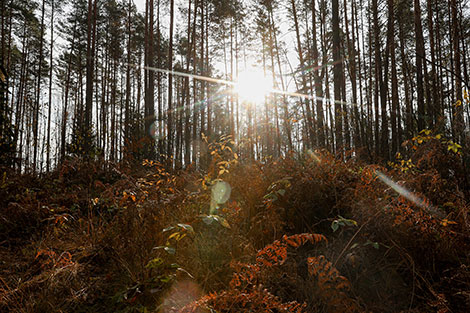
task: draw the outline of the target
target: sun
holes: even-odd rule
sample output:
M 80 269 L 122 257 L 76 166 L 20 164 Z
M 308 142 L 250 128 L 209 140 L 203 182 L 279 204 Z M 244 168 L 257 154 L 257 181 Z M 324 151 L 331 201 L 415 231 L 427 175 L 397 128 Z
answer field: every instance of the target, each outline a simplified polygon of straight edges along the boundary
M 263 103 L 267 95 L 272 92 L 273 88 L 271 80 L 264 76 L 263 71 L 255 68 L 250 69 L 239 73 L 238 78 L 234 86 L 234 93 L 238 96 L 240 100 L 257 104 Z

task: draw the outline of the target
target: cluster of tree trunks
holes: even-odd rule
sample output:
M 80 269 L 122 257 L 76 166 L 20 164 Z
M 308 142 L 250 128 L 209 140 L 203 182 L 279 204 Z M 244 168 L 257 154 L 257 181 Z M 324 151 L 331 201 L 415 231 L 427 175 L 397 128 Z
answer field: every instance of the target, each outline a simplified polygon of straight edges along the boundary
M 253 159 L 281 156 L 289 151 L 324 148 L 344 157 L 351 148 L 361 157 L 388 160 L 402 149 L 401 143 L 424 129 L 433 129 L 466 146 L 470 111 L 467 93 L 469 88 L 468 54 L 470 23 L 466 1 L 372 0 L 310 0 L 253 0 L 248 8 L 246 2 L 237 0 L 146 1 L 144 13 L 139 13 L 132 0 L 79 0 L 66 6 L 54 0 L 24 1 L 4 0 L 1 5 L 1 58 L 3 67 L 10 77 L 5 89 L 9 91 L 2 101 L 0 130 L 8 129 L 16 154 L 14 167 L 20 170 L 48 171 L 71 155 L 119 161 L 148 158 L 166 160 L 173 166 L 194 164 L 203 166 L 207 163 L 205 138 L 216 141 L 219 135 L 230 134 L 236 143 L 239 155 Z M 284 95 L 268 95 L 263 107 L 240 101 L 229 88 L 176 75 L 177 72 L 235 80 L 249 65 L 253 59 L 278 90 L 294 90 L 307 96 L 298 98 Z M 154 72 L 154 67 L 169 70 L 168 74 Z M 290 36 L 283 34 L 287 26 L 294 30 Z M 55 46 L 58 36 L 65 45 Z M 287 7 L 288 14 L 279 13 Z

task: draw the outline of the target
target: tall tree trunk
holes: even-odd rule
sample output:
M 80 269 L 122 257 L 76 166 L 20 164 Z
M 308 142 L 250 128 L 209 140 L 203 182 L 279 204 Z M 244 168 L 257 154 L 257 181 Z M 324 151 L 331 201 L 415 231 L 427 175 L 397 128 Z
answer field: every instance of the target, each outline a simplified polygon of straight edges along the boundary
M 49 84 L 49 98 L 48 103 L 49 107 L 48 107 L 47 130 L 47 146 L 46 167 L 46 171 L 49 172 L 50 168 L 50 142 L 51 122 L 52 100 L 52 89 L 53 67 L 53 58 L 54 36 L 54 0 L 51 0 L 51 26 L 50 33 L 51 31 L 50 38 L 50 61 Z
M 204 2 L 206 3 L 205 18 L 206 25 L 205 30 L 206 28 L 205 35 L 205 60 L 206 68 L 204 68 L 206 76 L 209 72 L 209 17 L 208 2 Z M 209 99 L 207 102 L 207 137 L 210 138 L 212 134 L 212 109 L 211 107 L 212 103 Z
M 287 98 L 284 94 L 282 97 L 282 106 L 284 110 L 284 127 L 286 132 L 288 148 L 289 152 L 293 150 L 292 131 L 291 122 L 289 117 L 288 104 Z M 286 89 L 285 85 L 280 56 L 279 48 L 276 31 L 275 31 L 273 26 L 272 28 L 273 35 L 276 54 L 276 58 L 278 67 L 281 86 L 281 91 Z M 274 20 L 273 11 L 271 10 L 270 14 L 271 24 L 274 25 Z
M 405 126 L 405 139 L 411 139 L 414 131 L 413 122 L 413 111 L 411 98 L 409 94 L 410 92 L 409 83 L 409 79 L 404 79 L 405 106 L 405 120 L 404 118 Z M 398 28 L 399 32 L 400 52 L 402 67 L 402 75 L 406 76 L 410 75 L 408 68 L 408 63 L 405 51 L 405 40 L 402 17 L 398 13 Z
M 168 105 L 167 124 L 168 128 L 167 147 L 167 154 L 170 158 L 173 154 L 173 147 L 172 143 L 173 139 L 173 123 L 172 119 L 173 115 L 172 95 L 173 91 L 173 76 L 171 72 L 173 71 L 173 41 L 174 19 L 174 0 L 170 0 L 170 18 L 169 41 L 169 60 L 168 58 L 169 66 L 169 70 L 170 72 L 168 76 Z
M 68 103 L 69 97 L 70 85 L 72 66 L 72 58 L 75 47 L 76 31 L 77 23 L 76 21 L 73 28 L 73 32 L 71 46 L 69 54 L 69 58 L 67 68 L 64 96 L 64 103 L 62 120 L 61 139 L 61 145 L 60 159 L 62 163 L 65 160 L 66 144 L 66 134 L 68 114 Z
M 376 62 L 376 87 L 378 84 L 380 96 L 381 112 L 381 119 L 380 140 L 378 136 L 377 138 L 378 142 L 376 143 L 380 148 L 380 152 L 381 156 L 385 159 L 389 159 L 388 152 L 388 124 L 386 106 L 386 91 L 384 79 L 383 67 L 382 58 L 380 50 L 380 28 L 378 16 L 378 5 L 377 0 L 373 0 L 372 3 L 374 30 L 375 64 Z M 385 67 L 388 67 L 388 61 L 389 60 L 385 59 Z M 376 117 L 378 120 L 378 115 Z
M 273 34 L 275 31 L 274 22 L 271 18 L 272 13 L 272 9 L 268 11 L 269 27 L 269 49 L 271 64 L 272 83 L 274 87 L 276 84 L 275 66 L 274 57 L 274 46 L 273 48 L 274 43 Z M 275 120 L 275 134 L 274 143 L 275 141 L 274 157 L 279 157 L 281 153 L 281 142 L 279 126 L 279 120 L 278 103 L 276 95 L 272 93 L 272 105 L 274 106 Z
M 429 44 L 430 48 L 432 72 L 430 76 L 432 80 L 432 102 L 428 104 L 429 106 L 429 113 L 431 116 L 430 120 L 431 124 L 431 127 L 438 126 L 439 128 L 440 121 L 442 118 L 440 115 L 439 103 L 438 94 L 438 89 L 437 82 L 438 80 L 436 64 L 437 64 L 436 60 L 434 31 L 433 12 L 433 8 L 432 4 L 433 0 L 427 0 L 427 19 L 429 39 L 430 40 Z
M 424 95 L 424 86 L 423 63 L 425 59 L 424 40 L 421 21 L 421 9 L 419 0 L 414 0 L 414 22 L 415 26 L 416 46 L 416 66 L 417 88 L 418 129 L 420 131 L 426 128 L 426 119 L 425 121 L 426 113 L 426 107 Z
M 2 0 L 1 3 L 1 44 L 0 57 L 0 61 L 2 66 L 6 66 L 6 38 L 7 40 L 6 32 L 8 15 L 8 11 L 6 8 L 6 0 Z
M 343 111 L 341 103 L 342 97 L 343 75 L 343 62 L 341 54 L 341 41 L 340 37 L 339 14 L 339 5 L 338 0 L 332 0 L 332 24 L 333 46 L 332 45 L 333 53 L 333 60 L 334 64 L 333 73 L 334 78 L 335 121 L 335 139 L 336 147 L 335 151 L 342 154 L 343 146 Z
M 153 160 L 155 157 L 155 141 L 154 137 L 156 129 L 152 127 L 155 122 L 155 110 L 154 106 L 155 88 L 155 78 L 153 69 L 154 65 L 154 0 L 147 0 L 147 28 L 146 32 L 147 36 L 147 80 L 145 98 L 144 118 L 146 141 L 147 146 L 146 151 L 146 157 Z
M 161 157 L 162 154 L 164 154 L 164 149 L 165 149 L 163 141 L 164 135 L 163 123 L 164 119 L 163 113 L 162 92 L 162 73 L 158 72 L 157 75 L 157 99 L 158 105 L 157 103 L 158 109 L 158 155 Z M 157 54 L 157 65 L 160 69 L 162 66 L 161 37 L 160 24 L 160 0 L 157 0 L 157 40 L 156 44 Z
M 320 69 L 318 65 L 319 54 L 317 44 L 316 14 L 316 10 L 315 6 L 316 0 L 312 0 L 312 52 L 314 72 L 313 71 L 315 86 L 316 106 L 317 128 L 317 141 L 320 147 L 325 147 L 325 128 L 324 124 L 323 101 L 323 96 L 322 81 L 319 73 Z
M 197 164 L 199 149 L 199 140 L 200 136 L 198 136 L 198 118 L 199 116 L 197 107 L 196 107 L 199 102 L 197 95 L 199 90 L 197 87 L 197 83 L 195 80 L 193 83 L 193 101 L 194 105 L 192 125 L 192 147 L 193 145 L 192 155 L 193 161 L 195 165 Z M 203 60 L 197 58 L 196 43 L 196 28 L 198 0 L 195 0 L 194 7 L 193 21 L 192 34 L 192 39 L 191 46 L 192 54 L 191 56 L 193 60 L 194 64 L 193 69 L 193 73 L 196 74 L 197 66 Z M 190 113 L 190 105 L 188 102 L 188 113 Z M 188 136 L 190 135 L 188 132 Z
M 391 70 L 392 92 L 391 101 L 392 99 L 391 112 L 391 128 L 392 134 L 391 141 L 391 152 L 393 157 L 398 150 L 399 144 L 397 122 L 397 112 L 399 109 L 399 102 L 398 86 L 396 65 L 395 44 L 395 38 L 394 23 L 395 19 L 394 8 L 394 0 L 388 0 L 388 26 L 387 35 L 388 47 L 391 60 Z
M 94 65 L 95 57 L 96 29 L 97 7 L 97 0 L 88 0 L 88 17 L 87 40 L 86 72 L 86 84 L 85 115 L 84 124 L 80 135 L 84 136 L 84 150 L 88 157 L 89 150 L 92 144 L 91 139 L 92 131 L 91 127 L 92 117 L 93 95 Z
M 185 148 L 184 153 L 184 163 L 186 166 L 190 164 L 191 160 L 191 148 L 190 141 L 191 137 L 189 121 L 191 112 L 190 107 L 190 94 L 189 77 L 184 78 L 183 97 L 183 104 L 185 107 L 185 114 L 184 137 L 184 144 Z M 188 5 L 187 28 L 187 40 L 188 44 L 186 58 L 186 72 L 189 73 L 189 69 L 191 60 L 193 44 L 194 37 L 191 28 L 191 24 L 192 0 L 188 0 Z M 195 4 L 195 11 L 194 16 L 196 16 L 196 12 L 197 4 Z M 193 24 L 193 28 L 195 28 L 195 24 Z M 194 114 L 196 110 L 194 110 Z
M 462 87 L 461 64 L 459 42 L 460 37 L 459 28 L 457 0 L 452 0 L 450 1 L 452 20 L 452 35 L 453 39 L 452 41 L 453 45 L 452 47 L 454 55 L 454 59 L 455 87 L 455 95 L 456 101 L 455 106 L 455 115 L 454 132 L 456 139 L 462 142 L 465 136 L 465 132 L 463 131 L 465 128 L 463 112 L 463 102 Z
M 39 135 L 38 131 L 39 123 L 40 98 L 41 90 L 42 68 L 43 59 L 44 29 L 45 4 L 45 0 L 43 0 L 42 3 L 41 17 L 40 34 L 39 58 L 38 62 L 39 61 L 37 77 L 37 85 L 36 98 L 34 110 L 33 115 L 34 113 L 33 124 L 33 136 L 34 134 L 33 143 L 34 150 L 33 155 L 33 170 L 36 171 L 37 169 L 37 162 L 39 139 Z
M 200 3 L 200 53 L 200 64 L 201 68 L 200 71 L 201 75 L 206 76 L 206 69 L 208 65 L 206 64 L 205 45 L 205 37 L 207 32 L 208 34 L 208 29 L 205 28 L 205 1 L 201 0 Z M 205 110 L 208 103 L 208 99 L 206 99 L 206 91 L 207 85 L 205 81 L 200 82 L 201 90 L 201 94 L 200 107 L 201 105 L 200 114 L 200 131 L 199 138 L 203 138 L 202 134 L 207 133 L 206 116 Z M 203 154 L 204 148 L 204 143 L 201 141 L 199 148 L 200 152 L 200 164 L 205 167 L 207 163 L 207 154 Z
M 130 108 L 131 86 L 131 81 L 130 77 L 131 67 L 131 24 L 131 20 L 132 0 L 129 0 L 128 3 L 127 36 L 127 55 L 126 78 L 126 87 L 125 110 L 124 133 L 124 144 L 126 148 L 125 151 L 127 157 L 129 156 L 130 150 L 129 152 L 131 138 L 130 137 Z
M 349 74 L 351 83 L 352 95 L 352 124 L 354 127 L 354 134 L 353 138 L 354 142 L 354 146 L 357 148 L 361 146 L 360 128 L 359 125 L 360 122 L 358 106 L 357 90 L 356 69 L 356 57 L 354 47 L 354 26 L 353 5 L 351 5 L 351 16 L 352 32 L 349 31 L 349 25 L 347 11 L 347 4 L 346 0 L 344 0 L 344 15 L 346 34 L 347 46 L 349 61 Z M 351 32 L 352 34 L 352 41 L 350 36 Z
M 303 72 L 305 66 L 304 59 L 301 42 L 299 26 L 296 7 L 295 0 L 291 0 L 292 11 L 293 15 L 296 34 L 297 47 L 299 59 L 302 78 L 302 93 L 305 93 L 307 90 L 307 83 L 306 78 Z M 303 100 L 307 114 L 306 118 L 306 122 L 307 132 L 309 140 L 308 142 L 308 146 L 313 146 L 314 140 L 313 126 L 312 119 L 312 115 L 310 105 L 308 100 Z M 337 2 L 337 0 L 333 0 Z M 339 32 L 338 35 L 339 37 Z

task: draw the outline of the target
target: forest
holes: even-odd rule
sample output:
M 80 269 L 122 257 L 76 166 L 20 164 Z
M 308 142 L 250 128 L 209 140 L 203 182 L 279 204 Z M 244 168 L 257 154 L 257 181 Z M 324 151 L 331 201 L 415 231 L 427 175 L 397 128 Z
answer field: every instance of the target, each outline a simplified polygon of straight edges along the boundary
M 169 313 L 290 312 L 417 312 L 464 313 L 470 310 L 470 0 L 1 0 L 0 101 L 0 312 L 156 312 Z

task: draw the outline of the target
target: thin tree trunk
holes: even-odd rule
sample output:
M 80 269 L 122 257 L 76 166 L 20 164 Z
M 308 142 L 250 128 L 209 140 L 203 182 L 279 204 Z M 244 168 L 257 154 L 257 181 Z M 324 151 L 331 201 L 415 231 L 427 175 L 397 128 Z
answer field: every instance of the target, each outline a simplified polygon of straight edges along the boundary
M 128 157 L 130 152 L 130 144 L 131 140 L 130 135 L 130 108 L 131 86 L 130 72 L 131 70 L 131 26 L 131 17 L 132 1 L 130 0 L 128 2 L 128 11 L 127 30 L 128 34 L 127 43 L 127 55 L 126 78 L 126 91 L 125 106 L 124 137 L 124 141 L 126 157 Z
M 346 34 L 347 45 L 349 60 L 349 71 L 351 84 L 352 94 L 352 125 L 354 125 L 354 134 L 353 138 L 354 142 L 354 146 L 357 148 L 361 146 L 361 140 L 359 122 L 358 100 L 357 96 L 356 61 L 356 57 L 354 49 L 354 43 L 355 39 L 354 34 L 354 27 L 353 6 L 351 5 L 352 9 L 351 16 L 352 32 L 349 31 L 349 25 L 347 11 L 347 4 L 346 0 L 344 0 L 344 15 Z M 350 36 L 351 32 L 352 34 L 352 41 Z
M 198 100 L 197 93 L 198 89 L 196 80 L 193 83 L 193 103 L 194 103 L 192 131 L 192 144 L 193 148 L 192 153 L 192 158 L 195 165 L 196 165 L 198 160 L 199 146 L 199 140 L 200 136 L 198 136 L 198 118 L 199 116 L 197 107 Z M 194 7 L 192 34 L 191 48 L 192 54 L 191 56 L 193 60 L 194 64 L 193 68 L 193 72 L 195 75 L 197 70 L 196 68 L 198 63 L 204 61 L 201 59 L 197 59 L 196 48 L 196 28 L 198 0 L 195 0 Z M 188 113 L 190 113 L 190 105 L 188 102 Z M 188 97 L 189 95 L 189 89 L 188 91 Z M 187 136 L 190 136 L 189 132 Z
M 164 135 L 163 122 L 164 118 L 163 114 L 162 91 L 162 73 L 158 72 L 157 75 L 157 99 L 158 105 L 157 103 L 158 109 L 158 155 L 161 156 L 164 152 L 165 146 L 164 148 L 163 139 Z M 157 64 L 160 69 L 162 65 L 161 44 L 160 19 L 160 0 L 157 0 L 157 40 L 156 44 L 157 52 Z
M 423 62 L 425 59 L 424 41 L 421 20 L 421 9 L 419 0 L 414 0 L 414 22 L 415 26 L 416 46 L 416 64 L 417 90 L 418 128 L 418 132 L 426 128 L 426 119 L 425 121 L 426 114 L 424 92 Z
M 465 132 L 463 131 L 465 127 L 464 121 L 463 110 L 462 80 L 461 71 L 461 64 L 459 42 L 460 33 L 459 32 L 459 27 L 457 1 L 455 0 L 450 1 L 452 20 L 452 30 L 453 44 L 452 49 L 454 53 L 455 92 L 456 101 L 455 108 L 455 112 L 456 120 L 454 124 L 454 129 L 455 139 L 462 142 L 465 137 Z
M 169 70 L 170 72 L 168 76 L 168 112 L 167 117 L 168 119 L 167 124 L 168 128 L 167 147 L 167 152 L 169 158 L 173 155 L 173 147 L 172 143 L 173 139 L 173 123 L 172 119 L 173 115 L 172 95 L 173 91 L 173 76 L 171 73 L 173 70 L 173 41 L 174 19 L 174 0 L 170 0 L 170 18 L 169 41 Z
M 66 142 L 66 130 L 68 114 L 68 101 L 69 95 L 72 65 L 72 58 L 75 47 L 76 31 L 77 23 L 76 21 L 74 25 L 73 32 L 71 46 L 69 54 L 69 58 L 67 68 L 65 87 L 64 104 L 62 120 L 61 139 L 61 148 L 60 159 L 62 163 L 65 160 Z
M 184 79 L 183 96 L 183 104 L 185 107 L 185 114 L 184 137 L 185 148 L 184 153 L 184 163 L 186 166 L 190 164 L 191 160 L 191 147 L 190 142 L 191 136 L 189 123 L 191 110 L 190 109 L 190 92 L 189 79 L 188 77 Z M 192 43 L 194 39 L 193 33 L 191 30 L 191 9 L 192 1 L 190 0 L 188 2 L 187 32 L 187 37 L 188 43 L 186 59 L 186 72 L 189 73 L 189 67 L 191 59 L 192 53 L 193 44 Z M 195 12 L 197 7 L 195 3 Z M 193 28 L 195 28 L 195 24 L 193 24 Z M 196 13 L 193 15 L 196 16 Z
M 37 88 L 35 105 L 33 115 L 34 113 L 33 124 L 33 136 L 34 134 L 33 143 L 34 150 L 33 155 L 33 167 L 34 173 L 37 169 L 37 162 L 39 139 L 39 135 L 38 131 L 39 123 L 40 98 L 41 90 L 42 68 L 43 58 L 44 31 L 45 2 L 45 0 L 43 0 L 42 3 L 40 32 L 40 36 L 39 41 L 40 39 L 39 54 L 39 61 L 37 77 Z
M 88 156 L 91 146 L 91 131 L 92 133 L 91 125 L 92 117 L 93 95 L 94 66 L 95 56 L 96 28 L 97 6 L 97 0 L 88 0 L 88 12 L 87 45 L 86 68 L 86 86 L 85 113 L 84 125 L 79 135 L 84 136 L 84 151 Z
M 335 152 L 342 155 L 343 145 L 343 111 L 341 103 L 342 97 L 343 75 L 343 62 L 341 54 L 340 25 L 339 27 L 339 5 L 338 0 L 332 0 L 332 18 L 333 54 L 334 67 L 333 70 L 334 81 L 335 119 L 335 128 L 336 146 Z
M 388 9 L 389 13 L 388 24 L 388 44 L 389 52 L 391 59 L 391 70 L 392 92 L 391 98 L 392 102 L 391 109 L 391 128 L 392 134 L 391 141 L 391 152 L 393 157 L 398 150 L 400 144 L 399 140 L 397 124 L 397 112 L 399 109 L 399 104 L 398 83 L 396 66 L 395 43 L 395 36 L 394 23 L 395 19 L 394 8 L 394 0 L 388 0 Z
M 314 70 L 313 72 L 315 84 L 315 95 L 317 99 L 316 101 L 317 121 L 317 141 L 320 147 L 325 147 L 325 127 L 324 123 L 323 102 L 323 96 L 322 81 L 319 73 L 320 69 L 318 65 L 319 54 L 317 44 L 316 16 L 316 10 L 315 6 L 316 0 L 312 0 L 312 50 L 313 64 Z
M 289 116 L 288 107 L 288 103 L 287 99 L 284 94 L 282 97 L 282 105 L 284 109 L 284 121 L 287 140 L 289 152 L 293 150 L 292 134 L 291 123 Z M 281 85 L 283 91 L 286 89 L 284 79 L 281 63 L 278 42 L 276 33 L 273 28 L 273 35 L 276 53 L 276 58 L 278 66 Z M 272 9 L 271 11 L 271 22 L 274 26 L 274 19 Z
M 297 47 L 299 59 L 300 64 L 299 65 L 301 70 L 303 70 L 305 66 L 301 43 L 299 26 L 297 16 L 297 12 L 296 7 L 295 0 L 291 0 L 292 10 L 296 35 Z M 306 118 L 307 118 L 306 123 L 308 138 L 309 138 L 308 145 L 313 147 L 314 137 L 313 129 L 312 116 L 309 101 L 304 99 L 304 103 L 307 115 Z M 306 92 L 307 88 L 306 76 L 302 73 L 302 92 Z M 333 0 L 336 1 L 338 0 Z
M 405 135 L 406 139 L 410 139 L 412 136 L 414 131 L 413 122 L 413 113 L 412 102 L 409 93 L 410 92 L 409 85 L 409 80 L 404 78 L 405 107 Z M 408 64 L 406 55 L 405 50 L 405 42 L 403 26 L 403 22 L 401 19 L 400 14 L 398 14 L 398 24 L 400 47 L 400 51 L 402 67 L 402 76 L 409 76 Z
M 50 61 L 49 84 L 49 99 L 48 101 L 49 105 L 48 109 L 47 130 L 47 146 L 46 167 L 46 171 L 49 172 L 50 168 L 50 144 L 51 122 L 52 100 L 52 89 L 53 67 L 53 61 L 54 27 L 54 0 L 51 0 L 51 26 L 50 33 L 51 31 L 50 40 Z

